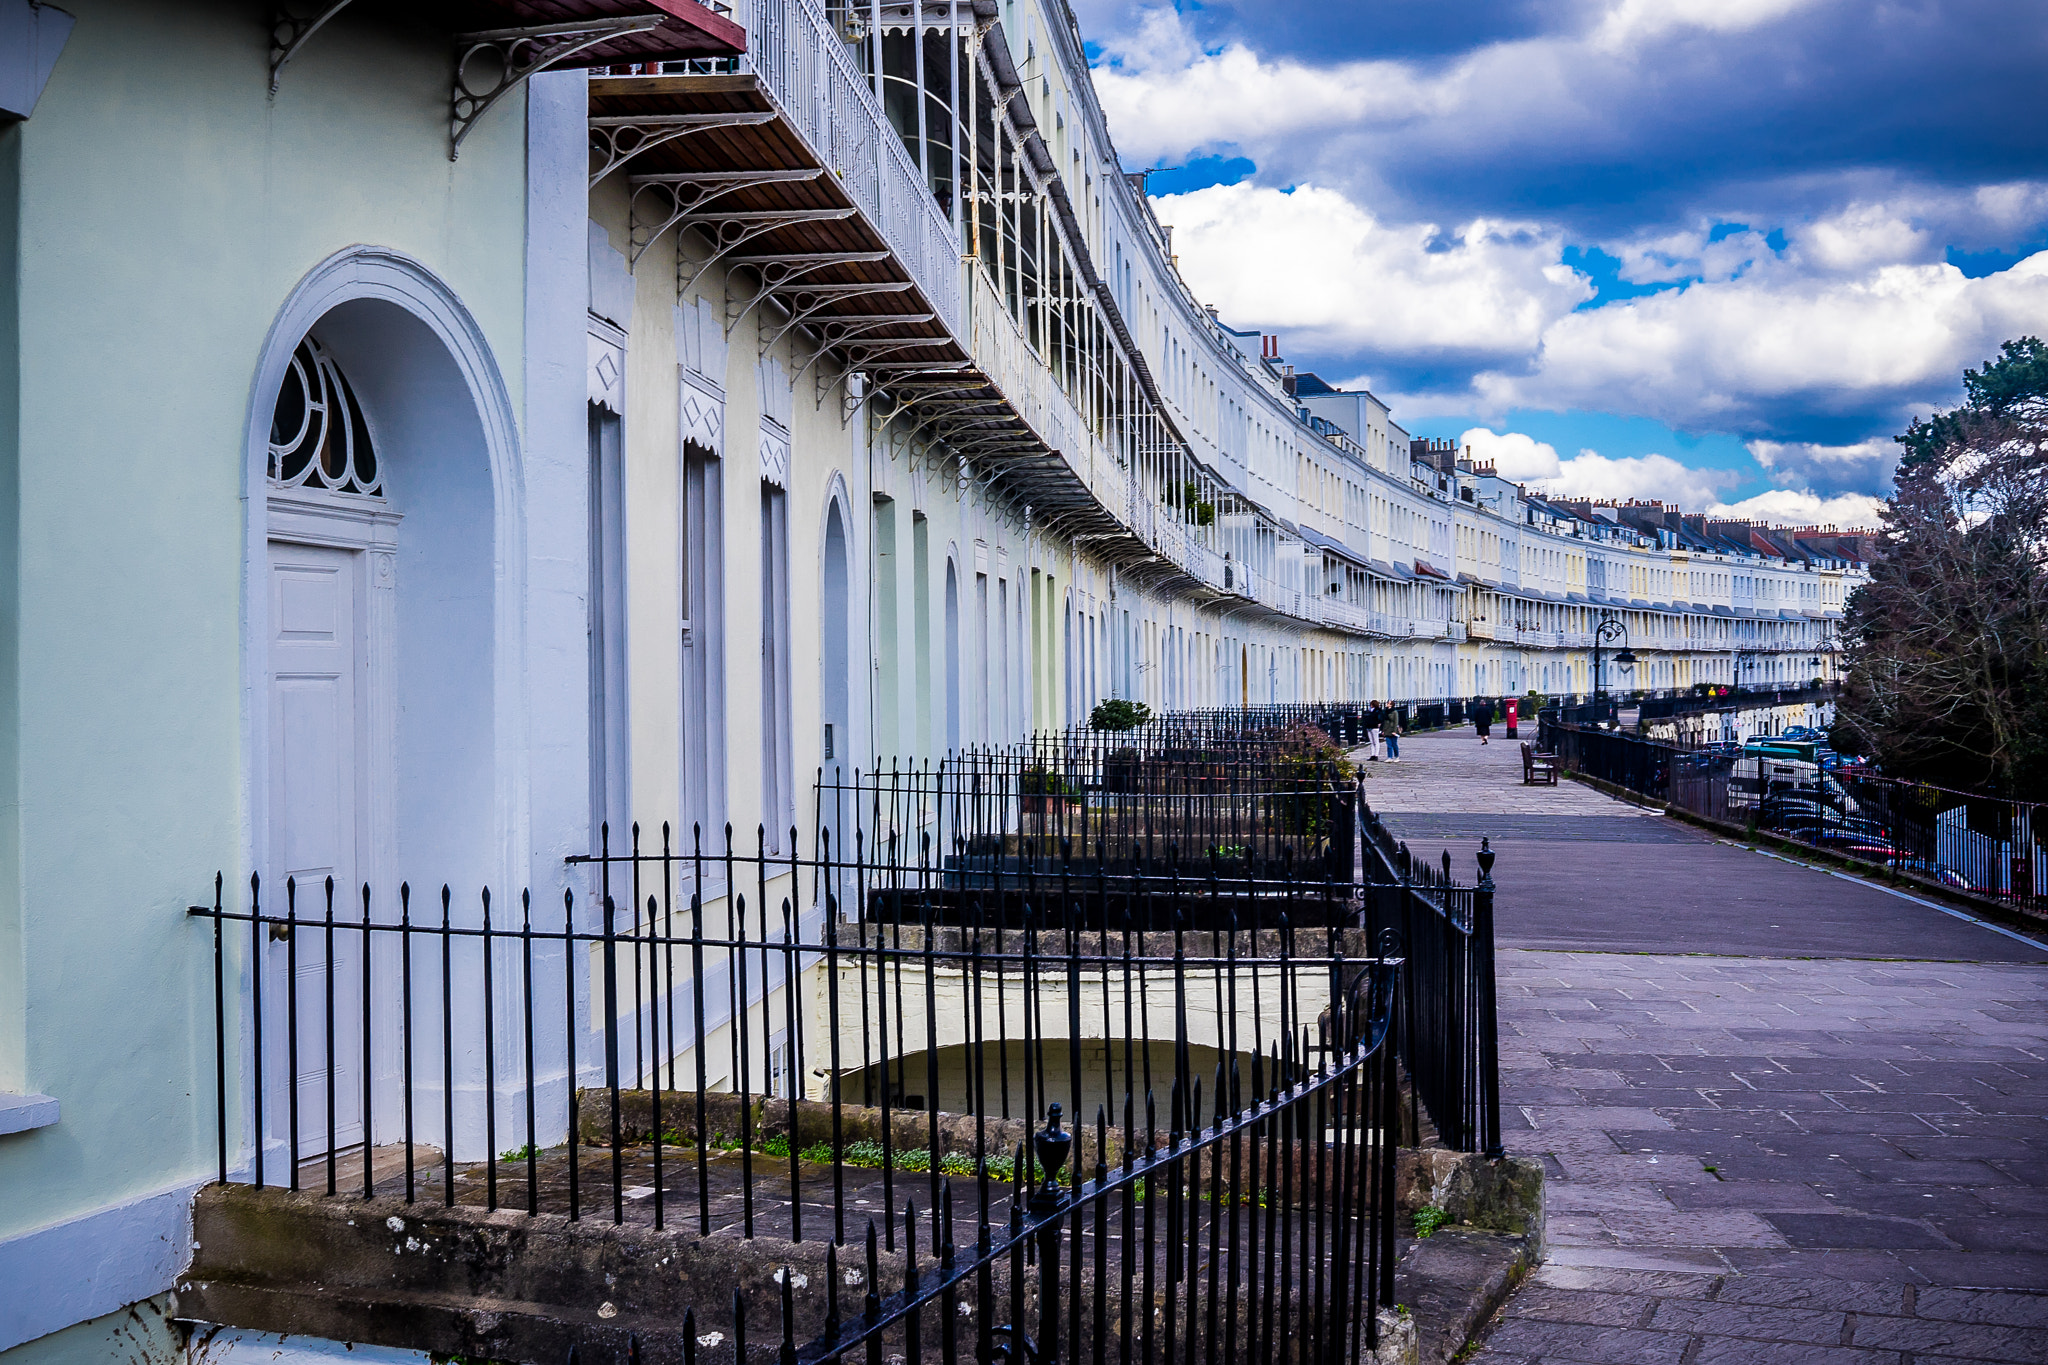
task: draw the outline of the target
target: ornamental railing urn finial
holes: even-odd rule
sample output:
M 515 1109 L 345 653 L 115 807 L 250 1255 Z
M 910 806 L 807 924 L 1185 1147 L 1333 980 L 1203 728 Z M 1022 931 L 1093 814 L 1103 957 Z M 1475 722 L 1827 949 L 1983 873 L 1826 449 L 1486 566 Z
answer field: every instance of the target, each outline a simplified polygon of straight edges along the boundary
M 1055 1102 L 1048 1106 L 1046 1128 L 1033 1135 L 1034 1152 L 1042 1173 L 1042 1182 L 1032 1203 L 1043 1206 L 1055 1206 L 1064 1199 L 1058 1177 L 1068 1158 L 1073 1142 L 1072 1135 L 1061 1128 L 1063 1107 Z
M 1480 873 L 1479 886 L 1490 887 L 1492 883 L 1491 872 L 1497 856 L 1490 846 L 1490 838 L 1483 837 L 1481 848 L 1476 855 Z

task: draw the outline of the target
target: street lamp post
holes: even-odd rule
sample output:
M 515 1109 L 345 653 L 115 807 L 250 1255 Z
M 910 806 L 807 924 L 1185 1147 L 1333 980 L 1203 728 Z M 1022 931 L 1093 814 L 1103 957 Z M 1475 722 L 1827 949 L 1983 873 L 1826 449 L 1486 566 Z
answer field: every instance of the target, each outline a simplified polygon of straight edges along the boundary
M 1628 647 L 1627 628 L 1624 621 L 1614 616 L 1606 616 L 1598 623 L 1594 632 L 1594 669 L 1593 686 L 1596 722 L 1605 715 L 1604 701 L 1605 693 L 1602 659 L 1604 644 L 1618 637 L 1623 647 L 1613 655 L 1613 663 L 1632 666 L 1637 660 Z

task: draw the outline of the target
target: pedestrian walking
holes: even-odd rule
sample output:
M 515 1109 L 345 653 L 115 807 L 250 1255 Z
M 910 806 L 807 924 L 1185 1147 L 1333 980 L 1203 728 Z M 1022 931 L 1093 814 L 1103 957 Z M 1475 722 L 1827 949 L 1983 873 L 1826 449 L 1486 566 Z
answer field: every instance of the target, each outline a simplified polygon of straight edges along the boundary
M 1484 699 L 1475 699 L 1470 708 L 1470 715 L 1480 742 L 1483 746 L 1488 744 L 1493 716 L 1492 703 Z
M 1399 762 L 1399 740 L 1402 733 L 1398 708 L 1390 707 L 1385 709 L 1380 730 L 1380 736 L 1385 748 L 1386 760 L 1390 762 Z
M 1379 761 L 1381 733 L 1386 713 L 1378 700 L 1371 700 L 1365 718 L 1367 733 L 1367 761 Z

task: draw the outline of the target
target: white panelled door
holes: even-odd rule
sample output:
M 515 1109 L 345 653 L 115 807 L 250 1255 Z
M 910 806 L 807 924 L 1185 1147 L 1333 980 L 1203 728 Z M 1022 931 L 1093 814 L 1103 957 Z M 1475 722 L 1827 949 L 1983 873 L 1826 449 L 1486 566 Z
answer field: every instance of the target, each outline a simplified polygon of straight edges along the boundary
M 361 867 L 365 845 L 364 596 L 363 551 L 271 541 L 269 545 L 269 868 L 264 902 L 271 914 L 283 911 L 287 878 L 296 879 L 296 911 L 302 922 L 326 915 L 325 882 L 332 876 L 336 922 L 361 921 Z M 317 927 L 297 930 L 295 944 L 272 950 L 273 989 L 284 986 L 288 952 L 296 978 L 298 1157 L 328 1151 L 329 1137 L 342 1148 L 362 1141 L 361 934 L 336 930 Z M 272 996 L 281 1014 L 289 1007 L 283 990 Z M 278 1115 L 276 1132 L 283 1136 L 289 1117 Z M 330 992 L 334 1037 L 328 1030 Z

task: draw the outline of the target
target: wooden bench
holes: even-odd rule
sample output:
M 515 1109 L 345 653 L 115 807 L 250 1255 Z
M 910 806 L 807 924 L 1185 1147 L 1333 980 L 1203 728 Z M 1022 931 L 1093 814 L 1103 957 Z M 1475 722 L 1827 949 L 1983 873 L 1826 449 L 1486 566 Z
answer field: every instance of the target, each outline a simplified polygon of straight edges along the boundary
M 1529 742 L 1524 742 L 1520 745 L 1524 774 L 1524 785 L 1548 784 L 1556 786 L 1558 779 L 1558 767 L 1555 754 L 1537 754 Z

